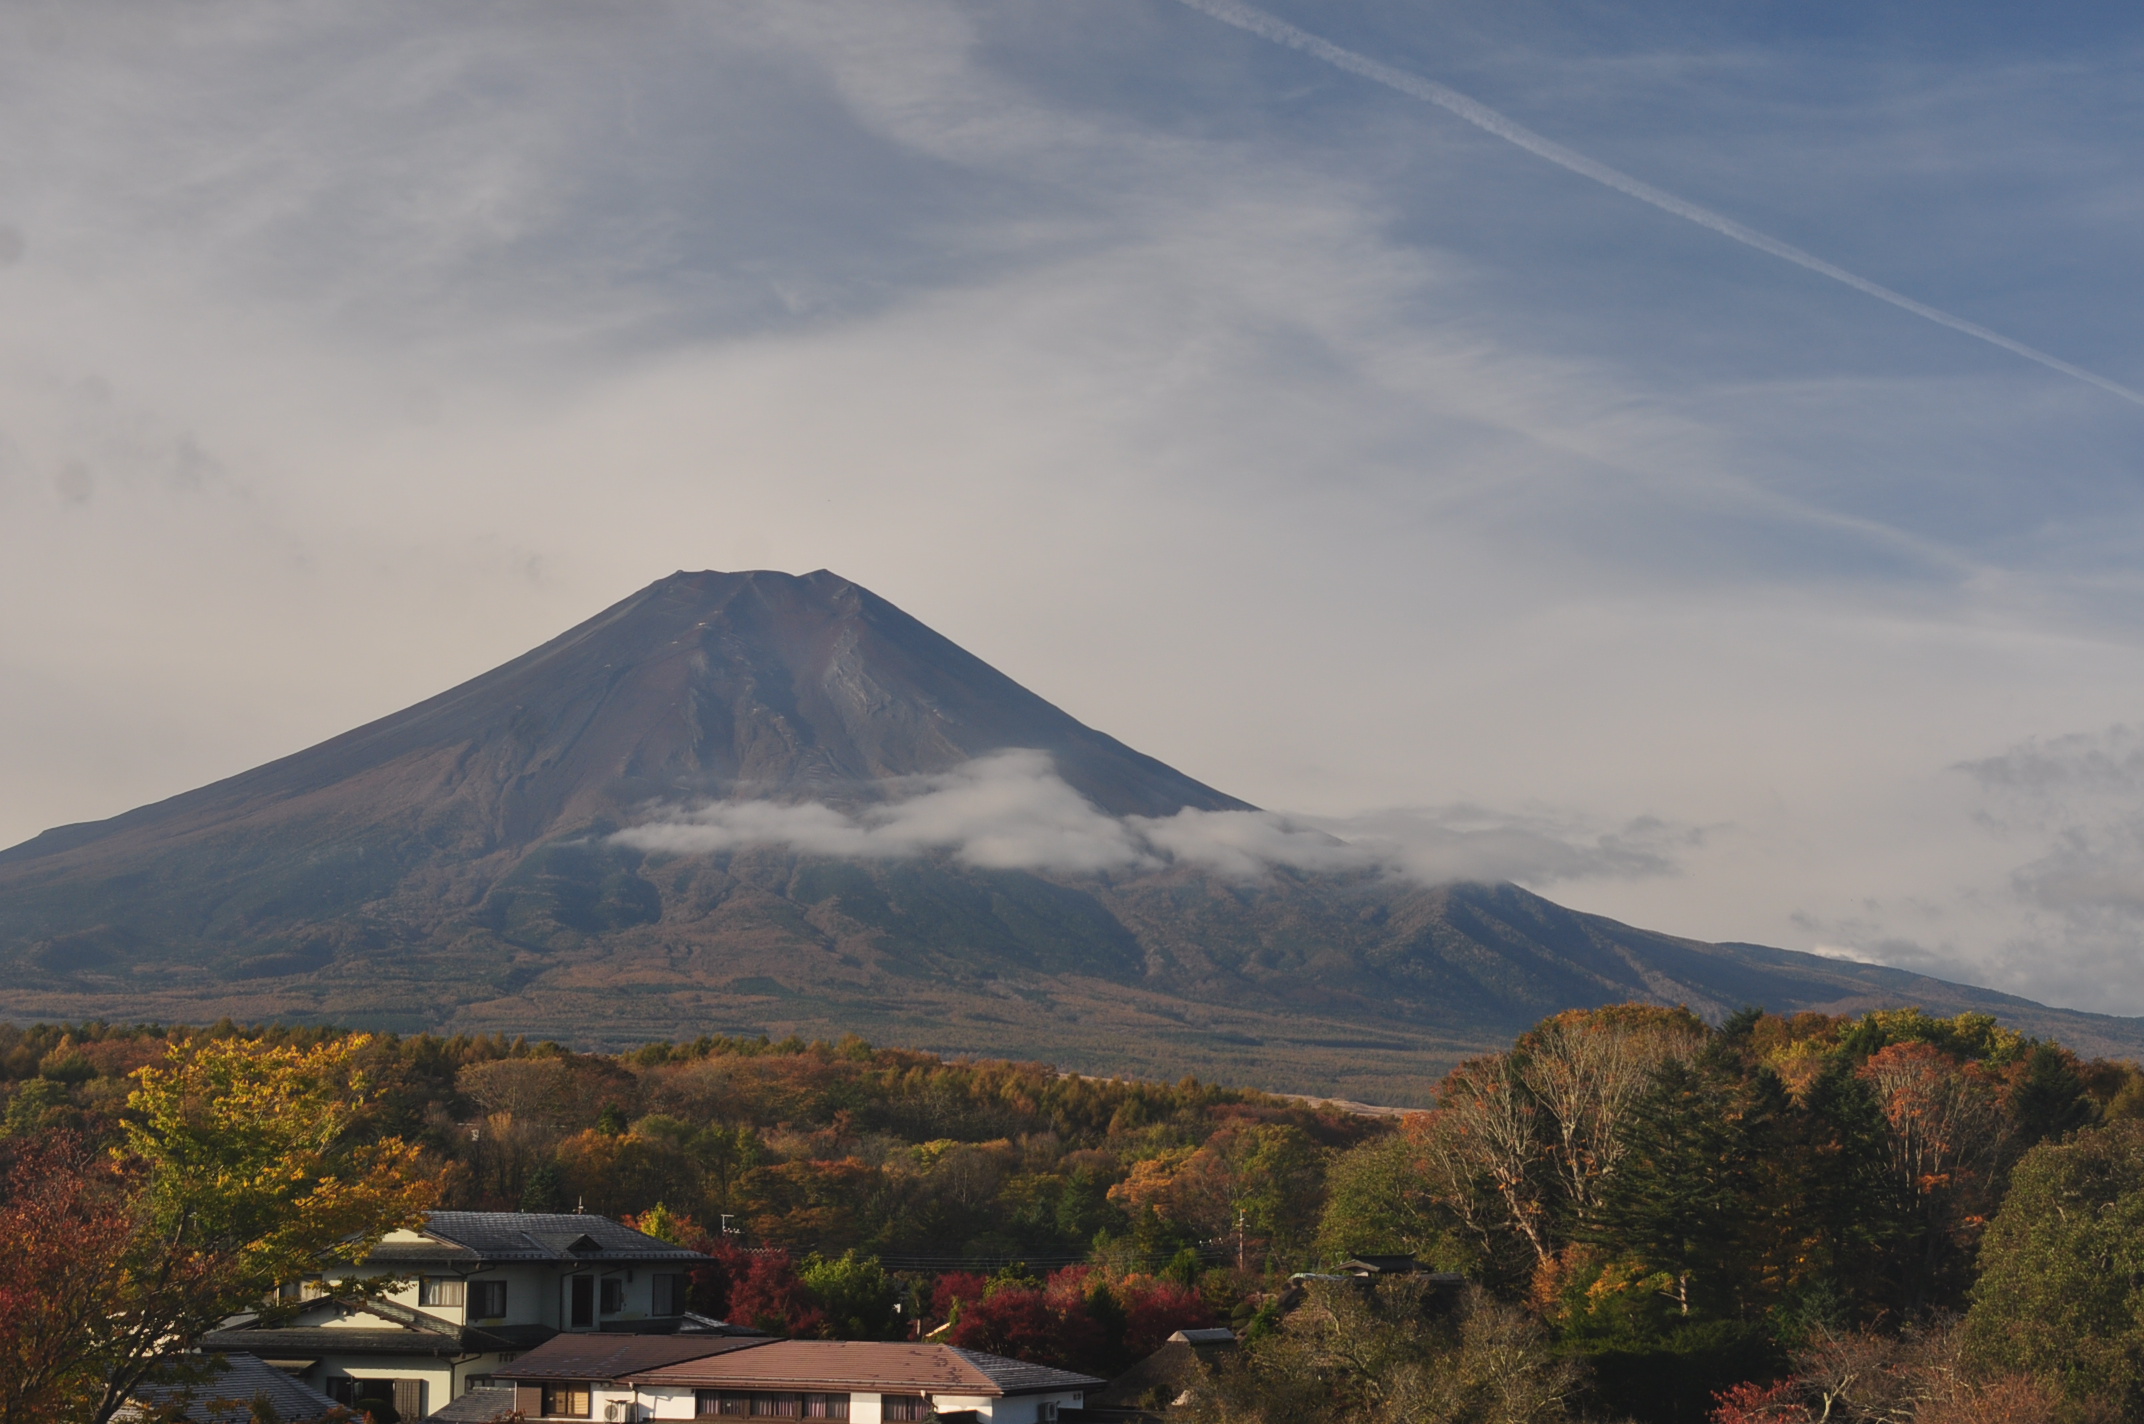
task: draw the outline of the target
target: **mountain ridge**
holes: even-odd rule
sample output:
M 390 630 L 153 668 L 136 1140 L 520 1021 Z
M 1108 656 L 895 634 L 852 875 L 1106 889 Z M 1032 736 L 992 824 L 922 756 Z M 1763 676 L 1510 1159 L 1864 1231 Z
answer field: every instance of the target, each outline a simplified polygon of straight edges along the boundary
M 279 1018 L 413 1028 L 512 1030 L 600 1045 L 708 1030 L 866 1034 L 921 1047 L 1051 1059 L 1080 1071 L 1228 1072 L 1277 1086 L 1382 1101 L 1420 1101 L 1442 1068 L 1556 1010 L 1632 998 L 1685 1003 L 1715 1018 L 1745 1004 L 1842 1011 L 1895 1003 L 1984 1011 L 2091 1052 L 2144 1052 L 2144 1022 L 2049 1008 L 1987 990 L 1762 946 L 1708 945 L 1587 916 L 1510 885 L 1425 886 L 1366 870 L 1308 871 L 1274 863 L 1248 880 L 1181 861 L 1081 870 L 971 862 L 946 847 L 847 858 L 776 843 L 739 843 L 704 852 L 635 849 L 614 835 L 662 806 L 770 806 L 872 814 L 888 794 L 1008 751 L 1040 753 L 1094 813 L 1124 820 L 1256 809 L 1084 725 L 863 587 L 823 571 L 672 574 L 500 667 L 309 749 L 105 821 L 57 828 L 0 853 L 0 1014 L 39 1017 Z

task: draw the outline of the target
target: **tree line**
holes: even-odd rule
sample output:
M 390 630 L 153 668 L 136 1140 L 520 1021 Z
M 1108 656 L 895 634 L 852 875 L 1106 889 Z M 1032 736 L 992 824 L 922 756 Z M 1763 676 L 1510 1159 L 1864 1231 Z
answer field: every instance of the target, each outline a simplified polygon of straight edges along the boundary
M 1095 1079 L 1032 1064 L 957 1060 L 864 1044 L 709 1037 L 606 1055 L 500 1036 L 402 1037 L 292 1028 L 0 1025 L 0 1240 L 21 1244 L 0 1269 L 0 1419 L 105 1418 L 116 1395 L 151 1373 L 194 1366 L 157 1353 L 208 1316 L 363 1245 L 426 1207 L 601 1212 L 708 1251 L 693 1307 L 786 1334 L 889 1339 L 927 1329 L 960 1344 L 1110 1375 L 1184 1325 L 1232 1323 L 1248 1341 L 1184 1406 L 1202 1420 L 1553 1420 L 1584 1417 L 1747 1424 L 1866 1419 L 1934 1424 L 2144 1416 L 2144 1072 L 2020 1036 L 1985 1016 L 1737 1014 L 1715 1027 L 1682 1010 L 1630 1005 L 1560 1014 L 1444 1078 L 1431 1111 L 1362 1117 L 1240 1088 Z M 1466 1281 L 1465 1289 L 1316 1280 L 1352 1255 L 1400 1252 Z M 53 1341 L 81 1338 L 85 1299 L 111 1338 L 75 1359 Z M 280 1183 L 265 1196 L 233 1198 L 239 1179 Z M 176 1281 L 171 1305 L 144 1303 Z

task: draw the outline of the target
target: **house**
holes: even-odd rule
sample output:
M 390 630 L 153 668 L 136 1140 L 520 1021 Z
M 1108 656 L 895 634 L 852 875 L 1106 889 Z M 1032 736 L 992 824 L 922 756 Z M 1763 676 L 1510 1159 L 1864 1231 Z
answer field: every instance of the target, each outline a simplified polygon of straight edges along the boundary
M 1369 1255 L 1347 1259 L 1331 1271 L 1296 1272 L 1290 1278 L 1291 1288 L 1313 1281 L 1356 1281 L 1374 1289 L 1377 1282 L 1398 1277 L 1412 1277 L 1433 1292 L 1453 1291 L 1464 1287 L 1466 1278 L 1458 1273 L 1426 1270 L 1412 1254 Z
M 388 1403 L 403 1421 L 416 1421 L 470 1390 L 492 1385 L 498 1367 L 559 1334 L 704 1333 L 721 1339 L 731 1328 L 687 1312 L 687 1273 L 707 1258 L 602 1217 L 587 1215 L 439 1211 L 415 1229 L 390 1233 L 361 1264 L 330 1278 L 297 1282 L 280 1292 L 276 1309 L 233 1318 L 201 1340 L 204 1350 L 247 1353 L 266 1360 L 341 1404 Z M 398 1286 L 375 1297 L 350 1288 L 357 1283 L 384 1276 L 397 1278 Z
M 526 1421 L 739 1419 L 844 1420 L 857 1424 L 934 1419 L 946 1424 L 1039 1424 L 1080 1406 L 1086 1393 L 1105 1384 L 1102 1379 L 942 1344 L 803 1340 L 693 1339 L 681 1336 L 618 1350 L 616 1342 L 563 1335 L 496 1371 L 498 1378 L 515 1384 L 517 1409 Z
M 1086 1417 L 1130 1420 L 1159 1417 L 1161 1411 L 1178 1401 L 1203 1373 L 1237 1345 L 1237 1334 L 1225 1327 L 1181 1329 L 1170 1335 L 1160 1348 L 1125 1371 L 1086 1399 Z
M 114 1417 L 118 1421 L 188 1421 L 192 1424 L 253 1424 L 258 1419 L 272 1417 L 289 1424 L 343 1417 L 345 1412 L 329 1397 L 294 1380 L 284 1372 L 249 1354 L 230 1354 L 223 1357 L 223 1367 L 201 1382 L 190 1384 L 150 1384 L 137 1386 Z

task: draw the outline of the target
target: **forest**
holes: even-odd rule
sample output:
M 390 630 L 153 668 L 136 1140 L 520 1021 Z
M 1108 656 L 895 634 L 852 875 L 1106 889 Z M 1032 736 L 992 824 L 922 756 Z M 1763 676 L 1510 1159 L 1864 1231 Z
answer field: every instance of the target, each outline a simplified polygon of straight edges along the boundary
M 67 1363 L 55 1321 L 54 1272 L 73 1272 L 76 1290 L 133 1291 L 150 1220 L 223 1221 L 185 1259 L 201 1283 L 186 1320 L 262 1294 L 276 1275 L 426 1208 L 601 1212 L 710 1253 L 693 1286 L 693 1308 L 783 1334 L 892 1339 L 912 1333 L 1112 1376 L 1183 1326 L 1232 1323 L 1245 1340 L 1181 1408 L 1199 1421 L 1624 1419 L 1752 1424 L 1862 1419 L 1937 1424 L 2144 1418 L 2144 1071 L 2019 1036 L 1985 1016 L 1739 1014 L 1713 1026 L 1680 1009 L 1627 1005 L 1551 1016 L 1505 1050 L 1458 1065 L 1427 1112 L 1367 1116 L 1242 1088 L 1082 1077 L 1035 1064 L 956 1060 L 864 1044 L 708 1037 L 609 1055 L 502 1037 L 400 1037 L 281 1027 L 0 1026 L 1 1241 L 70 1237 L 71 1254 L 15 1250 L 0 1268 L 0 1377 L 60 1380 L 37 1406 L 26 1385 L 0 1385 L 0 1424 L 167 1364 L 140 1348 Z M 1466 1282 L 1456 1294 L 1422 1275 L 1367 1288 L 1329 1276 L 1351 1256 L 1403 1253 Z M 334 1212 L 317 1189 L 229 1200 L 233 1153 L 289 1165 L 289 1182 L 338 1182 Z M 104 1230 L 111 1260 L 73 1260 Z

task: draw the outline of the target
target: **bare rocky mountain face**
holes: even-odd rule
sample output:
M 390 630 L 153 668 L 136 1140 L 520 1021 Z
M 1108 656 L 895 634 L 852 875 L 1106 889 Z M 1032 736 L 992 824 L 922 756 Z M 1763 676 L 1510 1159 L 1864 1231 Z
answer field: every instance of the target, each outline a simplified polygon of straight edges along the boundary
M 836 822 L 999 752 L 1039 752 L 1094 818 L 1252 809 L 1082 724 L 863 588 L 824 572 L 672 575 L 509 664 L 399 713 L 273 763 L 107 821 L 62 827 L 0 853 L 0 1017 L 212 1020 L 222 1016 L 521 1033 L 606 1045 L 713 1032 L 867 1036 L 889 1043 L 1052 1061 L 1087 1072 L 1206 1076 L 1383 1101 L 1420 1102 L 1445 1066 L 1558 1009 L 1643 998 L 1719 1014 L 1750 1002 L 1785 1011 L 1915 1003 L 1943 1013 L 1976 1008 L 2093 1053 L 2144 1049 L 2144 1021 L 2080 1014 L 1901 972 L 1760 947 L 1689 942 L 1570 911 L 1511 885 L 1420 886 L 1373 870 L 1321 874 L 1272 866 L 1250 877 L 1154 860 L 1082 870 L 997 868 L 929 847 L 847 856 L 734 836 L 717 849 L 644 849 L 615 833 L 692 807 L 819 807 Z

